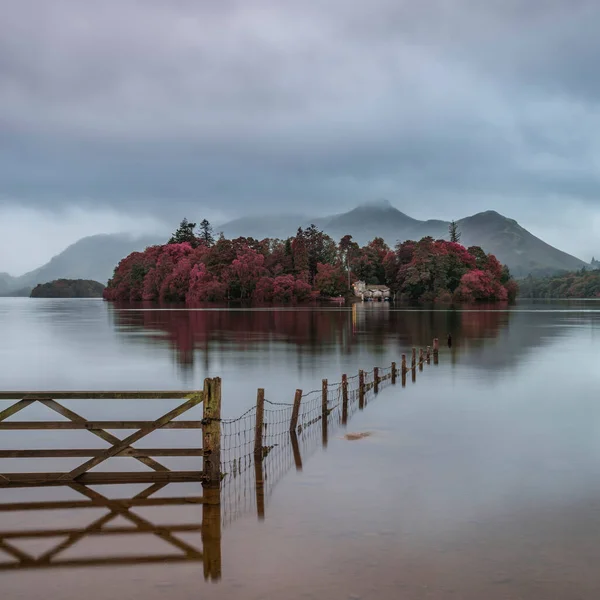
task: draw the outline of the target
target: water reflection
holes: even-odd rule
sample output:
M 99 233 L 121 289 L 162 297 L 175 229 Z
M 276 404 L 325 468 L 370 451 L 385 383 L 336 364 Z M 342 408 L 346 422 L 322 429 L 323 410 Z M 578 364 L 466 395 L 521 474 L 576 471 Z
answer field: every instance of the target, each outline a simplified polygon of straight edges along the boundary
M 497 338 L 501 331 L 507 329 L 515 315 L 509 310 L 490 310 L 484 306 L 469 312 L 458 311 L 398 310 L 387 304 L 356 304 L 350 309 L 308 309 L 236 310 L 214 307 L 203 310 L 191 310 L 171 309 L 150 304 L 136 308 L 116 307 L 109 313 L 118 332 L 134 344 L 144 340 L 138 334 L 143 331 L 145 338 L 169 343 L 177 361 L 183 368 L 192 368 L 196 359 L 200 357 L 208 371 L 211 365 L 211 354 L 226 351 L 266 351 L 273 342 L 294 345 L 300 351 L 316 356 L 334 353 L 350 355 L 359 348 L 368 350 L 374 355 L 382 354 L 391 340 L 407 347 L 423 345 L 435 337 L 445 338 L 450 334 L 458 344 L 466 344 L 463 349 L 468 349 L 470 343 L 481 344 L 488 340 Z
M 240 420 L 222 423 L 221 444 L 213 458 L 219 461 L 223 478 L 219 489 L 206 485 L 199 494 L 200 484 L 154 483 L 132 496 L 116 498 L 76 481 L 64 482 L 61 489 L 78 493 L 79 498 L 43 498 L 48 489 L 45 483 L 10 481 L 0 474 L 0 490 L 18 493 L 18 501 L 8 503 L 4 495 L 0 504 L 0 572 L 60 568 L 123 566 L 193 562 L 202 563 L 205 581 L 220 581 L 222 573 L 222 526 L 229 527 L 246 514 L 254 512 L 259 521 L 265 521 L 268 501 L 277 485 L 290 470 L 303 471 L 303 461 L 319 449 L 327 446 L 329 435 L 346 426 L 349 418 L 377 397 L 377 393 L 396 381 L 389 369 L 381 369 L 381 380 L 375 379 L 372 373 L 364 378 L 365 392 L 359 395 L 355 385 L 346 385 L 344 394 L 341 384 L 306 394 L 296 429 L 289 431 L 291 407 L 265 411 L 264 447 L 246 454 L 247 446 L 254 448 L 254 440 L 249 438 L 247 443 L 240 443 Z M 185 508 L 192 509 L 192 521 L 161 523 L 159 507 L 168 509 L 167 518 L 184 517 Z M 100 509 L 103 514 L 78 527 L 76 512 L 87 512 Z M 86 552 L 85 542 L 98 537 L 104 542 L 94 553 Z M 128 480 L 125 473 L 121 473 L 122 483 L 111 483 L 102 487 L 124 489 L 137 479 Z M 25 542 L 34 547 L 44 540 L 51 540 L 51 546 L 42 551 L 29 549 Z M 153 536 L 163 543 L 159 551 L 147 540 Z M 65 515 L 51 520 L 52 527 L 48 527 L 48 511 Z M 192 486 L 190 493 L 176 494 L 182 486 Z M 45 527 L 35 528 L 36 512 Z M 18 452 L 4 451 L 4 458 L 14 458 Z M 18 519 L 3 519 L 3 515 L 26 515 Z M 202 513 L 201 523 L 194 518 L 200 505 Z M 311 417 L 316 411 L 323 411 L 319 416 Z M 322 392 L 327 400 L 323 406 Z
M 293 346 L 300 355 L 307 354 L 316 358 L 330 356 L 350 357 L 355 353 L 368 353 L 374 357 L 388 355 L 391 348 L 400 353 L 413 346 L 424 346 L 436 337 L 447 341 L 452 364 L 463 363 L 491 371 L 513 366 L 534 349 L 547 344 L 564 333 L 560 328 L 553 327 L 548 315 L 539 305 L 520 304 L 516 307 L 482 306 L 466 309 L 453 308 L 448 310 L 411 309 L 371 303 L 354 305 L 348 309 L 317 308 L 247 309 L 234 310 L 213 306 L 208 309 L 188 310 L 152 305 L 141 305 L 137 307 L 111 307 L 110 313 L 112 321 L 119 334 L 132 343 L 143 343 L 147 340 L 170 344 L 176 362 L 184 369 L 193 369 L 195 361 L 201 360 L 207 375 L 213 366 L 213 356 L 225 353 L 257 352 L 271 354 L 283 345 Z M 552 314 L 560 314 L 561 308 L 574 311 L 569 321 L 596 327 L 598 322 L 593 311 L 598 304 L 572 303 L 550 306 Z

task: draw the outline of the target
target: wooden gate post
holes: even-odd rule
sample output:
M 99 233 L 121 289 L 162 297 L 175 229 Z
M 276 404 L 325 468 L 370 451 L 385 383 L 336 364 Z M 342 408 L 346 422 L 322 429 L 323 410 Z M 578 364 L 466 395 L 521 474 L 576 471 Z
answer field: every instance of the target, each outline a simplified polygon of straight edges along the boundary
M 220 487 L 221 477 L 220 467 L 221 457 L 220 447 L 221 435 L 221 379 L 217 377 L 212 379 L 208 378 L 204 380 L 203 401 L 203 449 L 205 453 L 203 460 L 203 486 L 209 488 L 216 488 Z
M 364 407 L 364 399 L 365 395 L 364 384 L 364 372 L 363 370 L 359 370 L 359 408 L 361 411 Z
M 254 447 L 255 461 L 260 461 L 263 457 L 263 440 L 264 418 L 264 389 L 259 388 L 257 392 L 256 412 L 255 435 L 255 443 Z
M 401 362 L 401 376 L 402 386 L 404 387 L 406 384 L 407 364 L 406 361 L 406 355 L 402 353 Z
M 391 382 L 392 384 L 396 384 L 396 362 L 392 362 L 391 367 Z
M 342 378 L 342 424 L 345 425 L 347 424 L 348 410 L 348 386 L 347 375 L 343 373 Z
M 294 402 L 293 406 L 291 419 L 290 424 L 290 432 L 296 432 L 302 395 L 302 390 L 297 389 L 295 393 Z
M 379 386 L 379 368 L 375 366 L 373 370 L 374 374 L 374 392 L 378 394 Z
M 419 353 L 419 370 L 422 371 L 423 371 L 424 365 L 424 352 L 422 348 L 420 348 Z

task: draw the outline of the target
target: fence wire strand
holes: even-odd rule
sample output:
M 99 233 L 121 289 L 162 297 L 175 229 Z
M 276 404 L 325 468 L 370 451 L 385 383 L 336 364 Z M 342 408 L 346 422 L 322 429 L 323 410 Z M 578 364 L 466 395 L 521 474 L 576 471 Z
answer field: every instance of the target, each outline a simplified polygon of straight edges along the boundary
M 246 513 L 258 511 L 257 490 L 259 486 L 264 496 L 262 501 L 266 502 L 280 479 L 295 466 L 302 469 L 301 462 L 310 457 L 339 427 L 343 427 L 357 411 L 371 402 L 376 396 L 375 391 L 380 391 L 395 381 L 392 365 L 362 372 L 363 389 L 361 405 L 360 374 L 345 377 L 341 382 L 328 383 L 326 388 L 312 390 L 301 394 L 295 433 L 290 433 L 290 425 L 295 404 L 264 399 L 262 437 L 262 443 L 256 455 L 255 445 L 257 406 L 251 407 L 238 418 L 221 421 L 222 522 L 225 527 Z M 412 356 L 408 355 L 404 374 L 401 364 L 397 362 L 395 376 L 399 381 L 413 371 Z M 424 356 L 422 360 L 415 361 L 414 369 L 431 363 L 431 356 Z M 343 396 L 346 389 L 347 403 Z

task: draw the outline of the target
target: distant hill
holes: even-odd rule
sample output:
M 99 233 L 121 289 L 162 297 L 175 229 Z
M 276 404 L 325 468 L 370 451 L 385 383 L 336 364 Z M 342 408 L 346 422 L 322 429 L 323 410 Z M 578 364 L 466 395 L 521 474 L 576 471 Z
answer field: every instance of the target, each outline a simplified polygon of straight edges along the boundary
M 0 295 L 14 295 L 18 289 L 25 295 L 38 284 L 59 279 L 82 279 L 98 281 L 104 284 L 112 277 L 114 269 L 122 258 L 135 251 L 142 251 L 148 246 L 165 242 L 164 237 L 136 237 L 125 234 L 101 234 L 83 238 L 71 245 L 44 265 L 19 277 L 12 277 L 6 274 L 0 274 Z
M 313 223 L 337 240 L 348 233 L 361 245 L 378 236 L 384 238 L 393 247 L 397 241 L 418 240 L 425 236 L 448 239 L 448 222 L 440 220 L 417 220 L 398 210 L 385 199 L 361 205 L 350 211 L 326 217 L 311 218 L 301 215 L 259 215 L 243 217 L 214 227 L 215 232 L 222 231 L 228 237 L 254 237 L 260 239 L 267 237 L 286 238 L 295 234 L 299 226 L 305 227 Z M 533 235 L 512 219 L 505 217 L 494 211 L 485 211 L 457 221 L 462 234 L 461 243 L 467 246 L 476 245 L 496 255 L 501 262 L 508 265 L 515 276 L 522 277 L 532 274 L 538 276 L 549 275 L 563 271 L 574 271 L 588 265 L 583 261 L 551 246 Z M 126 234 L 106 234 L 85 237 L 70 246 L 39 268 L 19 277 L 12 277 L 5 273 L 0 273 L 0 296 L 15 295 L 27 295 L 37 284 L 58 279 L 90 279 L 106 284 L 120 260 L 132 252 L 144 250 L 147 246 L 164 243 L 168 236 L 133 237 Z
M 30 298 L 101 298 L 105 286 L 101 283 L 92 280 L 74 279 L 59 279 L 46 283 L 37 285 L 31 292 Z
M 587 265 L 584 261 L 552 247 L 523 228 L 515 220 L 505 217 L 494 211 L 486 211 L 459 220 L 458 224 L 462 235 L 460 242 L 466 246 L 476 245 L 495 255 L 503 264 L 507 264 L 515 276 L 542 275 L 579 269 Z M 352 235 L 354 240 L 362 245 L 377 236 L 383 238 L 390 246 L 409 239 L 418 240 L 425 236 L 430 236 L 436 239 L 448 239 L 449 222 L 440 220 L 417 220 L 398 210 L 385 199 L 361 205 L 348 212 L 327 217 L 308 219 L 301 223 L 303 227 L 313 223 L 337 240 L 347 234 Z M 243 220 L 245 235 L 251 237 L 272 237 L 265 229 L 265 216 L 248 217 Z M 278 237 L 284 238 L 294 234 L 298 226 L 286 216 L 281 218 L 270 216 L 268 222 Z M 230 228 L 227 223 L 217 228 L 227 233 Z

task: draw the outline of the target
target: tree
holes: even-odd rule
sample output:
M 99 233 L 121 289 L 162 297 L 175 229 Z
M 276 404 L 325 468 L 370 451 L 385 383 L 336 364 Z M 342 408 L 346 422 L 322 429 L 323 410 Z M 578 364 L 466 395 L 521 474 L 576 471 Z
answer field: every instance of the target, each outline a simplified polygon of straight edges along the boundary
M 215 242 L 213 233 L 213 229 L 210 223 L 207 219 L 203 219 L 200 225 L 200 231 L 199 238 L 204 242 L 207 247 L 211 247 Z
M 449 227 L 450 241 L 456 243 L 460 243 L 461 233 L 459 230 L 458 225 L 453 219 L 450 223 Z
M 173 234 L 167 244 L 177 244 L 187 242 L 194 248 L 199 244 L 194 232 L 196 225 L 196 223 L 189 222 L 185 217 L 181 222 L 178 229 Z

